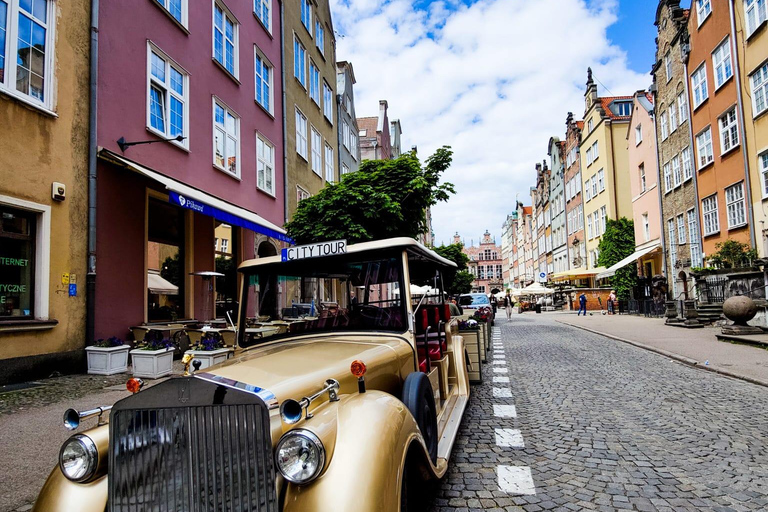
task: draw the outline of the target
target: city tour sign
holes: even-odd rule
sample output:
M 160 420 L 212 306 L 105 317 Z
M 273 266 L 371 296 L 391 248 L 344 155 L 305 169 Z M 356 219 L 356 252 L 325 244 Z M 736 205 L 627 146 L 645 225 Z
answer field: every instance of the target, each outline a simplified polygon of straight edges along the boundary
M 290 261 L 309 258 L 342 254 L 347 252 L 347 240 L 336 240 L 332 241 L 322 242 L 287 248 L 283 248 L 281 252 L 281 261 Z

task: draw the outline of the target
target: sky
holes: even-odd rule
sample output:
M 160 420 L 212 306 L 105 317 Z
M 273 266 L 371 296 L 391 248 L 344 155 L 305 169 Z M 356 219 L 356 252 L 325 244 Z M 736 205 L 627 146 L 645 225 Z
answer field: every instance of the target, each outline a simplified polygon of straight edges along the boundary
M 530 205 L 529 188 L 535 184 L 535 164 L 546 159 L 550 136 L 564 137 L 567 112 L 582 119 L 587 68 L 591 66 L 601 95 L 629 95 L 651 85 L 650 69 L 655 53 L 654 0 L 330 0 L 337 41 L 337 60 L 352 62 L 355 75 L 355 108 L 358 117 L 377 116 L 379 99 L 387 99 L 390 119 L 400 119 L 403 132 L 402 146 L 405 151 L 416 145 L 422 161 L 444 144 L 453 148 L 453 164 L 443 178 L 456 186 L 457 193 L 446 203 L 440 203 L 431 209 L 436 244 L 449 243 L 457 231 L 467 245 L 480 239 L 486 229 L 501 243 L 501 225 L 515 206 L 516 197 Z

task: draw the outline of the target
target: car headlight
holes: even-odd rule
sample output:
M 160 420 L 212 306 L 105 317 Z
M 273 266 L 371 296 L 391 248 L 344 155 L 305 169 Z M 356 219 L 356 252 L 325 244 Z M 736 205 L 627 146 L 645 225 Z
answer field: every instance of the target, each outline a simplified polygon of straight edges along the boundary
M 305 484 L 317 478 L 324 467 L 325 459 L 325 449 L 319 438 L 312 432 L 302 429 L 296 429 L 285 434 L 278 443 L 275 456 L 277 468 L 285 479 L 295 484 Z
M 84 435 L 78 434 L 73 436 L 65 442 L 60 451 L 59 463 L 62 473 L 70 480 L 77 482 L 82 482 L 92 477 L 98 466 L 98 452 L 95 443 L 88 437 Z

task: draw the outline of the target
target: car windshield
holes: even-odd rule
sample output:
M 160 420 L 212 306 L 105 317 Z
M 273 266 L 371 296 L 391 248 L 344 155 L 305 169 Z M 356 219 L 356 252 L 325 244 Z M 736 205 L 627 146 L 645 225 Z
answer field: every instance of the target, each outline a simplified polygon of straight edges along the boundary
M 402 263 L 399 258 L 388 258 L 354 261 L 334 259 L 326 260 L 318 258 L 302 264 L 278 264 L 248 269 L 245 278 L 247 287 L 241 312 L 245 313 L 246 323 L 241 343 L 245 346 L 276 336 L 325 331 L 358 331 L 363 330 L 404 332 L 407 327 L 405 308 L 401 299 Z
M 489 305 L 490 303 L 488 297 L 483 294 L 474 294 L 470 295 L 464 295 L 460 297 L 460 306 L 472 306 Z

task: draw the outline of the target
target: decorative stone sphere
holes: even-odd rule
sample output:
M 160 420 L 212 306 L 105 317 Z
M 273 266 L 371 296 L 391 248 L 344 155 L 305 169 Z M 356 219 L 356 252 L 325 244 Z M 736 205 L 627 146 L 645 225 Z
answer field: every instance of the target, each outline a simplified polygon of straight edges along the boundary
M 746 296 L 734 296 L 727 299 L 723 305 L 723 314 L 729 319 L 738 324 L 742 325 L 754 318 L 757 312 L 757 308 L 753 300 Z

